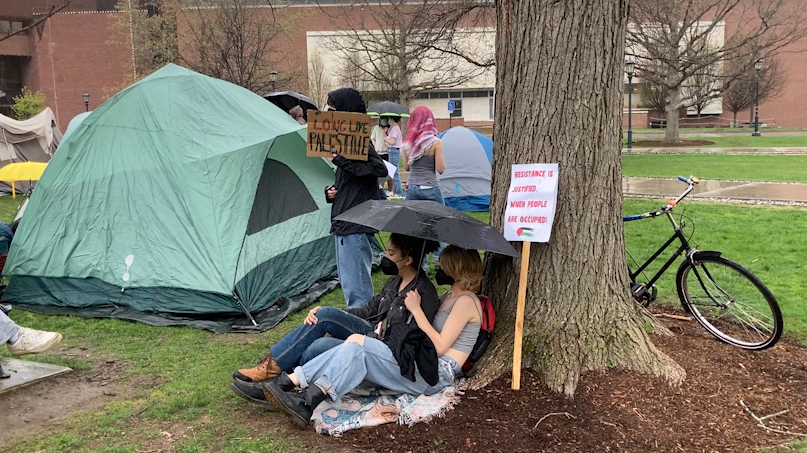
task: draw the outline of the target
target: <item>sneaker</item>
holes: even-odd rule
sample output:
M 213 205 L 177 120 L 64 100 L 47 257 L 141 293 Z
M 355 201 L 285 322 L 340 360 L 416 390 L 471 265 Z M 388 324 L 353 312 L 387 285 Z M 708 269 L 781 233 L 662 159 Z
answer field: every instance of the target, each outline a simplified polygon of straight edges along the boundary
M 269 380 L 281 374 L 282 370 L 281 369 L 270 353 L 265 356 L 264 357 L 257 366 L 249 369 L 240 369 L 236 371 L 232 375 L 234 379 L 244 382 L 261 382 Z
M 9 352 L 16 356 L 30 354 L 35 354 L 44 352 L 50 349 L 61 341 L 62 337 L 61 333 L 41 331 L 23 327 L 20 327 L 19 333 L 19 337 L 17 341 L 8 345 Z

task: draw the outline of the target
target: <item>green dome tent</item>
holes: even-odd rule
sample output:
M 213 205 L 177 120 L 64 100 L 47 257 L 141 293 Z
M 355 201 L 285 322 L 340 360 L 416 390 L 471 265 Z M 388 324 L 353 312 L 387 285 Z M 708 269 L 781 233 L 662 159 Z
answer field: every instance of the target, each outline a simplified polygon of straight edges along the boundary
M 171 64 L 117 94 L 81 121 L 68 136 L 50 162 L 31 199 L 16 236 L 4 272 L 12 278 L 2 300 L 32 311 L 134 319 L 158 325 L 189 324 L 224 332 L 234 320 L 246 321 L 249 312 L 266 318 L 261 327 L 269 328 L 331 286 L 335 268 L 333 239 L 329 234 L 331 212 L 322 195 L 323 188 L 333 183 L 333 171 L 326 160 L 306 157 L 305 128 L 272 104 L 246 89 Z

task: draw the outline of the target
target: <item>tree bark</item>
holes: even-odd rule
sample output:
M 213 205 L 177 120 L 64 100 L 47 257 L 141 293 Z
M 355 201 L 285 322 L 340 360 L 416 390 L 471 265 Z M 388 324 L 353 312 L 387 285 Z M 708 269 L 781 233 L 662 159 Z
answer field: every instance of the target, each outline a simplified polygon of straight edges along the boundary
M 616 367 L 664 376 L 674 383 L 681 383 L 686 372 L 653 345 L 644 329 L 644 319 L 637 305 L 630 300 L 623 242 L 620 143 L 619 139 L 622 105 L 622 73 L 628 0 L 599 1 L 505 0 L 498 1 L 496 108 L 501 114 L 496 116 L 493 170 L 491 224 L 502 229 L 512 163 L 558 162 L 560 171 L 558 204 L 551 242 L 533 244 L 528 279 L 526 314 L 524 324 L 523 367 L 535 370 L 549 387 L 572 397 L 582 372 Z M 478 388 L 511 371 L 520 261 L 487 253 L 483 291 L 496 303 L 498 324 L 492 345 L 483 359 L 471 385 Z
M 668 99 L 666 117 L 665 142 L 680 142 L 679 125 L 679 118 L 680 114 L 679 110 L 680 92 L 680 88 L 676 88 L 668 91 Z

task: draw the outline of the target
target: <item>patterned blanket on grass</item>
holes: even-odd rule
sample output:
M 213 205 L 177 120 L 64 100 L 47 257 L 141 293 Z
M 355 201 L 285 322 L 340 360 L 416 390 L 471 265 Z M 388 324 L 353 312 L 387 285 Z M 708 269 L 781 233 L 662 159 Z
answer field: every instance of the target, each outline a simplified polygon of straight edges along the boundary
M 427 396 L 415 396 L 397 393 L 382 389 L 368 388 L 357 388 L 336 402 L 327 401 L 319 405 L 312 416 L 312 423 L 318 433 L 339 437 L 345 432 L 349 430 L 395 422 L 410 426 L 416 423 L 428 421 L 435 417 L 440 417 L 457 404 L 468 383 L 462 378 L 435 395 Z

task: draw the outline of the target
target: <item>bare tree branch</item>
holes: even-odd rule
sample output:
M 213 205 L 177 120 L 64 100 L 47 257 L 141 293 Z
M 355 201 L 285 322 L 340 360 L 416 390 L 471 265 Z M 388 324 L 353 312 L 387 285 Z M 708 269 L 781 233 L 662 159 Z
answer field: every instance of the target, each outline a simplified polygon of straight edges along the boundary
M 753 66 L 741 68 L 729 68 L 728 71 L 735 71 L 742 74 L 723 94 L 723 105 L 733 113 L 733 126 L 737 126 L 737 115 L 740 111 L 752 108 L 756 100 L 756 90 L 758 85 L 760 102 L 778 97 L 782 92 L 787 81 L 787 75 L 779 58 L 775 57 L 764 58 L 764 67 L 758 75 Z
M 369 84 L 369 90 L 379 92 L 388 91 L 396 94 L 396 100 L 404 104 L 423 90 L 457 87 L 466 83 L 486 72 L 486 68 L 468 64 L 473 58 L 463 56 L 461 49 L 464 44 L 457 41 L 457 35 L 463 31 L 457 27 L 466 16 L 486 2 L 475 2 L 468 0 L 356 0 L 345 6 L 334 20 L 342 31 L 328 37 L 328 47 L 336 51 L 346 64 L 352 64 Z M 357 26 L 354 17 L 356 11 L 363 11 L 370 16 L 366 21 L 374 24 L 374 29 L 368 30 L 362 25 Z M 492 47 L 487 53 L 492 55 Z
M 645 83 L 664 86 L 667 94 L 666 106 L 667 124 L 666 141 L 678 141 L 678 113 L 680 109 L 704 104 L 720 97 L 745 72 L 728 68 L 750 68 L 756 60 L 765 56 L 771 57 L 786 51 L 788 46 L 807 36 L 807 26 L 803 25 L 807 14 L 797 1 L 789 0 L 634 0 L 631 5 L 627 55 L 637 62 L 637 76 Z M 687 87 L 698 87 L 697 93 L 687 92 Z
M 235 0 L 186 0 L 183 12 L 187 27 L 180 37 L 180 59 L 185 65 L 199 72 L 234 83 L 262 95 L 285 87 L 300 76 L 297 71 L 287 71 L 281 74 L 277 70 L 289 56 L 277 46 L 278 39 L 288 33 L 296 22 L 296 16 L 288 12 L 281 21 L 274 15 L 274 8 L 282 7 L 279 1 Z
M 10 33 L 4 36 L 0 37 L 0 42 L 9 39 L 14 36 L 20 34 L 25 33 L 29 30 L 37 28 L 46 21 L 50 17 L 66 8 L 71 4 L 73 0 L 65 0 L 60 6 L 52 5 L 48 11 L 45 15 L 34 22 L 33 23 L 18 30 Z

